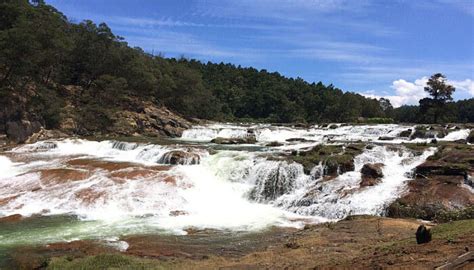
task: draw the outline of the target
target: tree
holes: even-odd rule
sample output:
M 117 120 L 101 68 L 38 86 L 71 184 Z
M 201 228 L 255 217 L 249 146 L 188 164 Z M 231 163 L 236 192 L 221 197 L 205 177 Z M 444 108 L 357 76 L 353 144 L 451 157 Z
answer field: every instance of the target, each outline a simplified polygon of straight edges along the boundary
M 427 86 L 423 89 L 433 98 L 424 98 L 419 101 L 420 105 L 420 111 L 426 114 L 432 111 L 434 119 L 434 123 L 437 123 L 440 114 L 444 106 L 448 101 L 452 101 L 452 94 L 456 89 L 451 85 L 447 84 L 446 78 L 442 73 L 437 73 L 432 75 L 428 81 Z

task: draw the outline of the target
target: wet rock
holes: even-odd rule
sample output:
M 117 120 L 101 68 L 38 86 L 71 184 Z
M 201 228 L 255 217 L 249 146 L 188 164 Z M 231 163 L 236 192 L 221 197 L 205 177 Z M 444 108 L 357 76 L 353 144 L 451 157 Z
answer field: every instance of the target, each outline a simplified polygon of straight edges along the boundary
M 35 150 L 48 150 L 58 148 L 57 143 L 49 141 L 45 141 L 40 143 L 36 146 Z
M 44 169 L 39 171 L 41 176 L 41 183 L 44 185 L 52 185 L 61 183 L 65 183 L 71 181 L 81 181 L 86 179 L 90 176 L 90 172 L 84 170 L 80 170 L 65 168 L 55 168 L 53 169 Z
M 363 176 L 371 177 L 375 178 L 379 178 L 383 177 L 382 167 L 385 165 L 381 163 L 375 163 L 371 164 L 369 163 L 367 164 L 366 164 L 362 167 L 361 172 Z
M 164 164 L 177 165 L 192 165 L 199 164 L 200 162 L 200 157 L 198 154 L 194 153 L 187 152 L 179 150 L 174 150 L 164 154 L 159 160 L 158 163 Z
M 396 139 L 394 137 L 386 136 L 382 136 L 378 138 L 379 140 L 386 141 L 390 141 Z
M 254 137 L 238 138 L 226 138 L 218 137 L 211 140 L 211 143 L 222 144 L 252 144 L 256 143 L 256 139 Z
M 56 139 L 68 137 L 68 135 L 58 130 L 49 130 L 42 128 L 39 131 L 29 136 L 25 143 L 30 144 L 45 140 Z M 48 145 L 52 147 L 52 144 Z
M 9 139 L 17 143 L 23 143 L 33 134 L 41 130 L 41 125 L 39 122 L 35 121 L 31 122 L 26 120 L 20 120 L 22 121 L 8 122 L 6 124 L 6 133 Z
M 422 176 L 433 175 L 453 175 L 466 176 L 469 166 L 468 164 L 460 163 L 449 163 L 441 161 L 433 160 L 429 160 L 416 167 L 415 173 Z
M 409 129 L 405 130 L 399 133 L 401 134 L 397 135 L 400 137 L 404 137 L 409 138 L 412 133 L 412 129 Z
M 316 142 L 313 140 L 311 140 L 303 138 L 290 138 L 285 141 L 290 142 Z
M 275 147 L 282 146 L 283 144 L 279 142 L 275 141 L 273 142 L 271 142 L 265 145 L 268 147 Z
M 422 244 L 427 243 L 431 241 L 432 237 L 430 229 L 426 228 L 424 225 L 420 225 L 417 230 L 416 233 L 416 238 L 417 244 Z
M 133 150 L 137 148 L 138 146 L 139 145 L 135 143 L 131 143 L 119 141 L 113 141 L 112 148 L 124 151 Z
M 20 220 L 24 217 L 22 215 L 18 214 L 14 214 L 12 215 L 7 216 L 3 217 L 0 217 L 0 224 L 6 222 L 15 222 Z
M 325 175 L 335 175 L 342 174 L 349 171 L 354 171 L 355 167 L 353 157 L 348 155 L 335 155 L 327 158 L 325 164 Z
M 473 177 L 470 175 L 466 175 L 465 180 L 464 178 L 464 183 L 472 188 L 474 188 L 474 177 Z
M 470 133 L 467 138 L 466 141 L 471 144 L 474 144 L 474 130 L 471 130 Z
M 429 131 L 422 129 L 416 129 L 414 133 L 412 134 L 410 138 L 411 140 L 419 138 L 422 139 L 428 139 L 435 138 L 435 137 L 437 133 L 436 131 Z
M 267 168 L 262 168 L 256 172 L 257 174 L 257 180 L 255 186 L 250 193 L 250 198 L 256 201 L 262 202 L 274 200 L 282 195 L 287 194 L 292 191 L 295 186 L 295 182 L 298 177 L 303 174 L 301 165 L 294 163 L 279 162 L 275 164 L 269 164 Z
M 169 214 L 171 216 L 175 216 L 173 217 L 186 215 L 189 214 L 185 211 L 181 210 L 172 210 L 174 211 L 170 211 Z
M 366 164 L 362 167 L 361 172 L 362 176 L 362 180 L 360 184 L 361 187 L 372 186 L 378 184 L 383 176 L 382 166 L 383 168 L 384 164 L 380 163 L 375 163 L 373 164 Z
M 335 124 L 332 124 L 327 127 L 330 129 L 336 129 L 339 127 Z
M 362 152 L 364 148 L 364 145 L 352 144 L 345 147 L 341 145 L 317 145 L 306 151 L 296 151 L 290 156 L 288 158 L 303 165 L 305 173 L 309 174 L 314 167 L 320 164 L 324 165 L 324 175 L 335 175 L 349 171 L 353 171 L 355 169 L 354 162 L 354 157 Z

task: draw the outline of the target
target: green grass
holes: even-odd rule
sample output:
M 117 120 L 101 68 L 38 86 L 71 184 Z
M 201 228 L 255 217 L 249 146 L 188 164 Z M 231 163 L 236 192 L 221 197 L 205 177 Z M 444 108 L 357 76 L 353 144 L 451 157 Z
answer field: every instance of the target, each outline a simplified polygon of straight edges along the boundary
M 144 259 L 118 254 L 103 254 L 101 255 L 91 256 L 83 258 L 78 258 L 74 259 L 69 257 L 63 257 L 53 258 L 49 263 L 47 269 L 50 270 L 105 270 L 122 269 L 139 270 L 158 269 L 156 270 L 165 269 L 170 269 L 169 265 L 164 262 L 158 261 L 156 260 Z
M 434 227 L 432 230 L 433 239 L 444 239 L 448 240 L 457 238 L 462 235 L 467 235 L 474 234 L 474 219 L 470 219 L 466 220 L 462 220 L 451 222 L 440 224 Z

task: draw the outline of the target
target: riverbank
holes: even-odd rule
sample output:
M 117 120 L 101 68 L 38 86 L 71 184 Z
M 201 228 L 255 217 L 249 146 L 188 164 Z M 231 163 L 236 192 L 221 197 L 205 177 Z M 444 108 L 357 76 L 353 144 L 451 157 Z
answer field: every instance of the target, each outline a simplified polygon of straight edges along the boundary
M 131 236 L 124 238 L 129 244 L 128 250 L 121 252 L 93 241 L 77 241 L 53 244 L 35 248 L 21 248 L 13 251 L 11 264 L 26 269 L 94 269 L 111 267 L 132 269 L 272 269 L 276 267 L 283 269 L 342 268 L 395 268 L 399 267 L 430 268 L 441 266 L 474 249 L 474 220 L 464 220 L 432 226 L 433 239 L 430 243 L 418 245 L 415 239 L 415 232 L 421 221 L 410 219 L 397 219 L 369 216 L 354 216 L 338 222 L 313 225 L 307 225 L 303 230 L 274 228 L 258 233 L 229 233 L 204 230 L 192 232 L 185 236 L 163 236 L 157 235 Z M 459 269 L 470 269 L 474 264 L 472 257 Z

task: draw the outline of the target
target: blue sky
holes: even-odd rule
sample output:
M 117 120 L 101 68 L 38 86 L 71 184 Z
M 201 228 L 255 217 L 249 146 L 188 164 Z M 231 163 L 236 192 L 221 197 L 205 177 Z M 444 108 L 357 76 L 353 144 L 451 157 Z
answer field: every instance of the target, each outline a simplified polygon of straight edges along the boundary
M 107 23 L 115 33 L 125 38 L 130 45 L 142 47 L 145 51 L 163 54 L 168 57 L 184 56 L 205 61 L 226 62 L 275 71 L 289 77 L 301 77 L 310 82 L 321 81 L 326 84 L 332 84 L 344 90 L 357 92 L 374 97 L 388 96 L 396 107 L 402 104 L 416 104 L 424 95 L 423 88 L 427 77 L 436 72 L 443 72 L 457 89 L 455 99 L 470 98 L 474 96 L 474 0 L 254 0 L 137 0 L 133 1 L 119 0 L 46 0 L 48 4 L 55 6 L 71 20 L 77 22 L 86 19 Z

